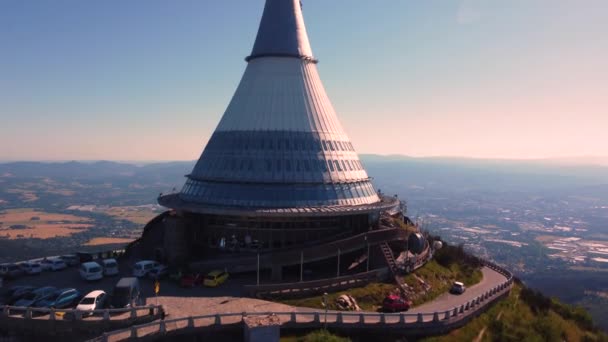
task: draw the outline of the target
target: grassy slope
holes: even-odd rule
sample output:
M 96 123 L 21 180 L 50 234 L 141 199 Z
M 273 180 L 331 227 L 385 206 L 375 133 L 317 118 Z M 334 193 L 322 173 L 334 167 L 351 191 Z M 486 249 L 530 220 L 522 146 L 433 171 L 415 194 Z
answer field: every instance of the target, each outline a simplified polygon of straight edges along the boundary
M 338 336 L 331 333 L 326 330 L 318 330 L 308 333 L 298 335 L 282 337 L 280 339 L 281 342 L 350 342 L 351 339 Z
M 444 266 L 440 265 L 437 261 L 432 260 L 423 267 L 417 270 L 413 273 L 405 276 L 404 280 L 408 285 L 414 289 L 414 294 L 410 299 L 417 305 L 427 302 L 448 291 L 454 281 L 463 281 L 465 285 L 470 286 L 480 282 L 483 276 L 481 271 L 477 268 L 470 267 L 464 264 L 454 263 Z M 424 292 L 423 285 L 416 277 L 420 278 L 432 287 L 427 291 Z
M 484 329 L 484 333 L 480 341 L 558 341 L 562 340 L 569 341 L 608 341 L 608 337 L 604 334 L 595 332 L 572 319 L 566 319 L 552 309 L 543 312 L 536 310 L 521 298 L 522 286 L 516 284 L 509 297 L 493 306 L 487 311 L 463 327 L 443 336 L 430 338 L 423 340 L 429 342 L 458 341 L 473 341 L 480 336 L 480 332 Z
M 432 260 L 421 268 L 415 271 L 415 274 L 426 282 L 431 286 L 430 290 L 426 293 L 423 289 L 422 284 L 411 274 L 404 277 L 406 283 L 412 287 L 417 294 L 411 298 L 416 305 L 433 299 L 448 290 L 451 284 L 455 280 L 459 280 L 463 281 L 468 285 L 472 285 L 480 281 L 482 277 L 481 271 L 474 269 L 455 263 L 445 267 Z M 362 310 L 371 311 L 375 311 L 379 309 L 383 300 L 389 293 L 397 291 L 396 285 L 392 283 L 373 283 L 366 286 L 329 294 L 328 299 L 330 309 L 337 309 L 334 304 L 336 298 L 343 294 L 349 294 L 355 298 Z M 300 299 L 282 300 L 283 303 L 296 306 L 316 308 L 322 309 L 322 295 Z

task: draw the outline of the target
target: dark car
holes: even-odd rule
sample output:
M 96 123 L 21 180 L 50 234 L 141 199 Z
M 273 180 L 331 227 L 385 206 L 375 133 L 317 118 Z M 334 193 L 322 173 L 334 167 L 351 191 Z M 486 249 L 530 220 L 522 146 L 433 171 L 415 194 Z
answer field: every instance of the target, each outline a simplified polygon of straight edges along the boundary
M 185 287 L 190 287 L 201 286 L 203 282 L 204 278 L 204 276 L 198 273 L 194 273 L 196 274 L 187 274 L 183 276 L 180 280 L 180 286 Z
M 92 261 L 95 259 L 91 253 L 81 252 L 77 252 L 76 255 L 79 261 L 79 263 L 83 263 Z
M 43 299 L 50 297 L 57 289 L 51 286 L 45 286 L 47 287 L 42 287 L 34 290 L 24 295 L 21 299 L 17 300 L 13 305 L 23 307 L 28 307 L 32 306 L 37 302 Z
M 383 307 L 384 311 L 392 312 L 403 311 L 407 310 L 412 306 L 412 302 L 401 297 L 397 295 L 389 295 L 384 299 L 383 303 Z
M 36 302 L 32 306 L 36 307 L 47 308 L 59 308 L 61 309 L 71 307 L 77 304 L 81 297 L 81 295 L 76 289 L 70 288 L 66 288 L 57 290 L 51 295 L 43 299 Z
M 70 255 L 64 255 L 60 256 L 60 260 L 61 259 L 69 266 L 75 266 L 79 265 L 80 261 L 80 259 L 77 255 L 73 254 L 68 254 Z
M 8 304 L 12 305 L 19 300 L 23 298 L 26 294 L 30 293 L 36 289 L 36 287 L 32 286 L 22 285 L 24 286 L 16 286 L 10 289 L 8 295 L 9 296 L 7 302 Z
M 140 289 L 139 282 L 138 278 L 132 277 L 128 277 L 126 278 L 121 278 L 116 285 L 113 290 L 110 302 L 110 306 L 113 308 L 123 308 L 127 307 L 136 306 L 140 304 Z

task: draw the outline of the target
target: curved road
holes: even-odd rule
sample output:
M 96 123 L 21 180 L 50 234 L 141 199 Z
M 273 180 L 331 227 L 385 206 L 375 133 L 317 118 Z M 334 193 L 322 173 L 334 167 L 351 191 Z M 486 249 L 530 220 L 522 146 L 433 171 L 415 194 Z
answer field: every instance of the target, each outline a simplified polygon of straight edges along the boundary
M 446 311 L 454 308 L 474 299 L 492 288 L 501 284 L 506 280 L 505 276 L 487 267 L 482 267 L 483 279 L 478 283 L 468 288 L 463 294 L 455 295 L 449 293 L 445 293 L 432 301 L 413 308 L 408 311 L 408 313 L 426 313 Z

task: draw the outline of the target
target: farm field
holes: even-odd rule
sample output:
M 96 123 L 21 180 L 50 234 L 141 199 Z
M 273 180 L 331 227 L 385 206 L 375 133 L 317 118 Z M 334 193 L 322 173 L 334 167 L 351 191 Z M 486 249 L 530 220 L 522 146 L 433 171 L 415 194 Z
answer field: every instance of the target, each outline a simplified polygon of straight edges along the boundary
M 126 238 L 118 238 L 102 237 L 98 237 L 90 240 L 84 245 L 87 246 L 96 246 L 112 244 L 127 244 L 135 240 L 136 239 Z
M 121 219 L 129 221 L 133 223 L 143 225 L 147 224 L 150 220 L 159 214 L 158 212 L 151 209 L 147 206 L 130 206 L 126 207 L 111 207 L 103 212 L 111 216 L 116 219 Z
M 90 228 L 93 226 L 93 221 L 89 218 L 66 214 L 50 213 L 34 209 L 11 209 L 0 212 L 0 237 L 11 239 L 28 238 L 35 238 L 44 239 L 69 236 L 74 233 L 81 232 Z

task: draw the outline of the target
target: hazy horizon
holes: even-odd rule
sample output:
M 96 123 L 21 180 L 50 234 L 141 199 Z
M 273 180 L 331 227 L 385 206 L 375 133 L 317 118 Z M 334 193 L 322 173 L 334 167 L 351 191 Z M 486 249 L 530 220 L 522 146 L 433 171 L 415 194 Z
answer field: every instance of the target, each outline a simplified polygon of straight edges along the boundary
M 472 0 L 374 3 L 370 2 L 303 0 L 306 25 L 322 79 L 340 119 L 357 151 L 362 154 L 397 154 L 419 157 L 503 159 L 566 159 L 608 155 L 608 140 L 606 136 L 608 100 L 604 90 L 608 80 L 608 40 L 603 36 L 608 30 L 608 1 L 597 0 L 575 3 L 566 0 L 512 1 L 508 2 Z M 246 65 L 243 58 L 250 53 L 265 1 L 211 2 L 188 0 L 169 3 L 157 0 L 125 2 L 113 0 L 100 3 L 60 0 L 51 2 L 11 1 L 0 3 L 0 19 L 6 29 L 0 31 L 3 53 L 0 64 L 0 160 L 196 160 L 227 106 Z
M 469 161 L 492 162 L 534 163 L 545 164 L 569 165 L 592 166 L 604 166 L 608 167 L 608 156 L 572 156 L 549 158 L 484 158 L 460 156 L 414 156 L 398 154 L 359 153 L 363 159 L 374 157 L 404 159 L 435 160 L 448 160 Z M 195 162 L 199 158 L 187 159 L 158 159 L 154 160 L 134 159 L 123 160 L 119 159 L 0 159 L 0 164 L 24 162 L 57 163 L 67 163 L 71 162 L 86 163 L 109 162 L 147 165 L 145 164 L 164 163 Z

